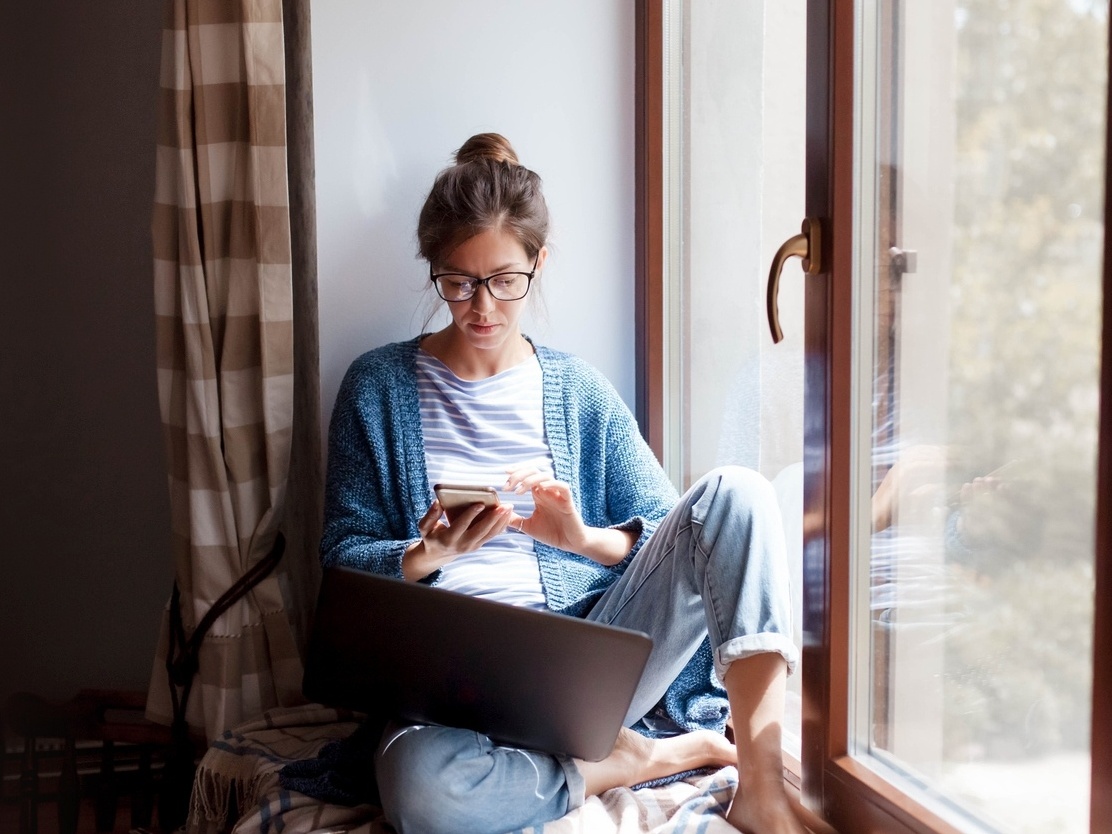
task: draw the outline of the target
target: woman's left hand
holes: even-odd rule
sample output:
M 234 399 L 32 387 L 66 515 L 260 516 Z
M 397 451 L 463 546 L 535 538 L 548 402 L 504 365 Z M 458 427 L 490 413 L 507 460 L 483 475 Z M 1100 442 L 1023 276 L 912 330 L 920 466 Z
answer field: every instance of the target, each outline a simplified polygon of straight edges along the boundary
M 517 494 L 532 493 L 535 509 L 532 515 L 527 518 L 517 516 L 511 520 L 510 526 L 542 542 L 577 554 L 585 539 L 586 527 L 573 501 L 571 488 L 567 483 L 557 480 L 549 473 L 530 468 L 510 470 L 505 489 Z
M 611 528 L 594 528 L 586 525 L 575 505 L 570 486 L 566 483 L 555 479 L 552 474 L 531 468 L 510 470 L 505 489 L 520 494 L 530 490 L 534 499 L 535 511 L 527 518 L 515 515 L 511 520 L 509 526 L 544 543 L 591 559 L 605 565 L 614 565 L 626 557 L 636 538 L 628 531 Z

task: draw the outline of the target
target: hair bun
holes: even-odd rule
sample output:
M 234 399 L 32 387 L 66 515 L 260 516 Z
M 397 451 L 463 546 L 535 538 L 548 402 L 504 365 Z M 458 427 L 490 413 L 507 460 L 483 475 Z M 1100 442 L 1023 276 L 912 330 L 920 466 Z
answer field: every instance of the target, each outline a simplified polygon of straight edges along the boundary
M 496 162 L 504 162 L 514 165 L 520 165 L 517 155 L 509 141 L 501 135 L 496 133 L 481 133 L 473 136 L 464 143 L 455 153 L 455 161 L 457 165 L 482 160 L 490 160 Z

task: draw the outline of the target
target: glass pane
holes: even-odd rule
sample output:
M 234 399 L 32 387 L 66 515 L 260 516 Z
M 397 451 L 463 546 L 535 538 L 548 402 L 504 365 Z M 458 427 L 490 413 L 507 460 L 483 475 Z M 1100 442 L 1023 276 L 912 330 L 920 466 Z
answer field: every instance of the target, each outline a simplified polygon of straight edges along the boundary
M 760 471 L 774 484 L 780 497 L 794 581 L 797 643 L 800 627 L 799 581 L 802 549 L 803 275 L 796 258 L 783 271 L 779 305 L 785 341 L 773 346 L 765 312 L 765 290 L 769 266 L 780 243 L 800 231 L 804 204 L 804 160 L 805 0 L 676 0 L 666 4 L 666 73 L 669 175 L 666 200 L 669 343 L 672 400 L 666 404 L 668 444 L 665 465 L 680 490 L 717 465 L 738 463 Z M 799 758 L 799 673 L 789 679 L 789 707 L 785 730 L 786 750 Z
M 858 282 L 863 297 L 858 358 L 859 400 L 859 604 L 858 754 L 917 783 L 952 815 L 966 815 L 1005 832 L 1088 832 L 1089 742 L 1094 529 L 1108 10 L 1107 0 L 935 0 L 860 4 L 859 80 L 861 116 Z

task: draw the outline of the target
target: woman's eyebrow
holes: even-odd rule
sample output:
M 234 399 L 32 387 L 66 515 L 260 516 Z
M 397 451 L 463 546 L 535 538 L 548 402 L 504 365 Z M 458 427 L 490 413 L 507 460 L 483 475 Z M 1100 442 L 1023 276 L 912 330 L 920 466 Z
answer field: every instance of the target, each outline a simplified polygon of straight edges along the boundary
M 496 275 L 505 272 L 514 271 L 529 272 L 521 268 L 514 262 L 509 262 L 493 269 L 488 275 Z M 475 278 L 481 277 L 474 274 L 452 266 L 450 264 L 445 266 L 444 271 L 438 274 L 457 274 Z

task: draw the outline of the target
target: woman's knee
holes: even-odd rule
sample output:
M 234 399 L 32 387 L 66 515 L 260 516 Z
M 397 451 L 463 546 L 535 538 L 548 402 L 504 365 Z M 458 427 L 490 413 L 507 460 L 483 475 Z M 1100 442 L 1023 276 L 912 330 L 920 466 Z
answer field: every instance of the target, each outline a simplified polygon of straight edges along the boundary
M 400 834 L 460 834 L 500 834 L 508 828 L 515 829 L 552 820 L 565 812 L 569 803 L 564 769 L 551 757 L 494 745 L 487 737 L 471 731 L 435 726 L 411 728 L 385 737 L 375 758 L 381 802 L 386 818 Z
M 779 512 L 775 490 L 770 481 L 755 470 L 735 465 L 716 467 L 698 480 L 692 490 L 695 507 L 702 506 L 704 515 L 709 513 L 712 506 L 728 508 L 730 512 L 758 515 Z
M 691 519 L 696 527 L 699 549 L 716 564 L 741 566 L 784 562 L 786 558 L 783 527 L 777 496 L 774 487 L 765 477 L 753 470 L 736 466 L 725 466 L 711 471 L 692 489 Z M 783 567 L 777 563 L 774 570 L 779 571 Z
M 376 771 L 381 803 L 386 817 L 399 833 L 446 834 L 460 831 L 461 820 L 465 820 L 476 799 L 470 795 L 470 775 L 459 772 L 476 764 L 466 748 L 477 746 L 474 733 L 449 728 L 416 726 L 396 731 L 384 740 L 376 757 Z

